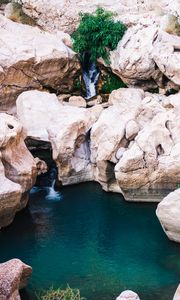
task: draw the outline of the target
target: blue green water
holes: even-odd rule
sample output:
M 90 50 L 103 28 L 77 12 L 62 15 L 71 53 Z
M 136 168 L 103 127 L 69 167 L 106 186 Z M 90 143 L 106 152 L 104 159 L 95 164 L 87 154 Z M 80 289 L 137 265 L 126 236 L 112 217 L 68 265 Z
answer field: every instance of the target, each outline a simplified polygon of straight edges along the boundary
M 169 241 L 163 232 L 155 214 L 156 204 L 130 203 L 126 202 L 119 194 L 105 193 L 97 183 L 87 183 L 74 186 L 62 188 L 61 192 L 64 198 L 57 202 L 45 200 L 45 190 L 35 194 L 31 193 L 29 207 L 17 215 L 12 225 L 0 232 L 0 262 L 17 257 L 33 267 L 33 274 L 25 298 L 25 293 L 22 299 L 33 299 L 31 291 L 38 291 L 43 288 L 65 286 L 68 282 L 71 287 L 76 287 L 81 290 L 81 294 L 89 300 L 113 300 L 122 290 L 131 289 L 137 292 L 142 300 L 171 300 L 180 279 L 180 245 Z

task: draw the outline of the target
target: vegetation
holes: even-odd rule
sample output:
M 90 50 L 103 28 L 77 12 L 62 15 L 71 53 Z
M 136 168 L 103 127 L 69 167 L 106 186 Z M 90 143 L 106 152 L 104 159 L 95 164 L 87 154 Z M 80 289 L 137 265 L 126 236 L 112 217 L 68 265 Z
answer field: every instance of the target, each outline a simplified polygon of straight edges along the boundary
M 109 94 L 114 90 L 121 88 L 123 88 L 128 87 L 125 84 L 120 78 L 113 74 L 109 74 L 107 75 L 103 78 L 103 82 L 104 82 L 101 88 L 100 92 L 104 94 Z
M 52 288 L 47 291 L 43 292 L 39 295 L 37 296 L 38 300 L 85 300 L 85 298 L 83 298 L 80 296 L 80 292 L 79 289 L 73 289 L 69 287 L 69 285 L 65 288 L 67 289 L 54 289 Z
M 102 57 L 107 64 L 109 61 L 109 51 L 116 48 L 119 41 L 123 36 L 126 30 L 126 26 L 119 21 L 114 21 L 114 14 L 99 7 L 93 14 L 87 13 L 80 13 L 80 24 L 77 30 L 73 33 L 72 37 L 74 41 L 73 45 L 73 49 L 80 55 L 80 59 L 83 60 L 83 56 L 88 54 L 91 62 L 95 62 L 98 58 Z

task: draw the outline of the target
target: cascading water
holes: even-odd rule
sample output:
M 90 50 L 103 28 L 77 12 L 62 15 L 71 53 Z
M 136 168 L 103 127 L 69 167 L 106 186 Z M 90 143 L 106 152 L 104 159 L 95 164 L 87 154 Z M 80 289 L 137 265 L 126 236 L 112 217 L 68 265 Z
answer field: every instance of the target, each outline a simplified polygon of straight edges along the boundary
M 95 63 L 90 61 L 88 54 L 84 54 L 83 63 L 82 62 L 83 74 L 83 79 L 85 84 L 86 90 L 86 99 L 89 99 L 95 96 L 96 94 L 96 85 L 98 81 L 100 73 Z
M 48 172 L 40 176 L 41 178 L 38 180 L 37 185 L 32 188 L 31 193 L 46 192 L 45 199 L 48 200 L 55 201 L 59 201 L 63 198 L 62 197 L 61 193 L 55 190 L 55 186 L 57 175 L 57 168 L 53 166 L 50 169 Z

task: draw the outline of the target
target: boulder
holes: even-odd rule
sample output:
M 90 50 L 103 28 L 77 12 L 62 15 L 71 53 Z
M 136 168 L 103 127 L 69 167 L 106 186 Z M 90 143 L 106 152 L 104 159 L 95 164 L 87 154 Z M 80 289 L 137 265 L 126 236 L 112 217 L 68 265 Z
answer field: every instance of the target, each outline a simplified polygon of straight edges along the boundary
M 21 260 L 17 259 L 13 259 L 1 264 L 0 265 L 0 299 L 3 300 L 20 300 L 19 290 L 25 287 L 29 278 L 30 277 L 32 272 L 32 268 L 29 266 L 23 263 Z
M 175 242 L 180 242 L 180 222 L 179 218 L 180 210 L 180 188 L 179 188 L 164 198 L 158 205 L 156 212 L 158 218 L 161 224 L 164 231 L 170 240 L 177 241 Z
M 168 97 L 160 95 L 145 93 L 141 90 L 133 89 L 120 89 L 112 92 L 110 96 L 109 102 L 111 106 L 102 112 L 99 118 L 92 128 L 91 133 L 91 160 L 96 166 L 97 170 L 96 175 L 96 180 L 100 182 L 105 190 L 112 190 L 112 184 L 117 187 L 117 183 L 126 199 L 126 200 L 137 201 L 159 201 L 172 190 L 175 189 L 178 182 L 178 177 L 180 165 L 180 121 L 179 114 L 180 102 L 178 101 L 180 94 L 172 95 Z
M 156 63 L 158 67 L 164 75 L 172 81 L 175 85 L 180 86 L 180 37 L 172 35 L 162 31 L 158 35 L 156 39 L 153 44 L 153 51 L 152 53 L 154 62 Z
M 52 34 L 44 32 L 37 28 L 13 22 L 5 17 L 0 15 L 0 34 L 1 38 L 0 43 L 1 50 L 0 57 L 0 110 L 6 111 L 14 106 L 17 97 L 22 91 L 33 89 L 49 89 L 64 93 L 73 90 L 74 86 L 74 81 L 81 68 L 75 53 L 67 46 L 71 44 L 70 37 L 69 35 L 62 32 Z
M 87 103 L 86 102 L 86 101 L 83 97 L 79 96 L 71 96 L 69 99 L 69 104 L 72 106 L 81 107 L 86 108 Z
M 115 299 L 118 300 L 140 300 L 139 296 L 134 292 L 130 290 L 127 290 L 123 292 Z
M 17 114 L 27 133 L 27 136 L 37 140 L 48 141 L 51 143 L 53 152 L 53 158 L 56 162 L 59 172 L 59 180 L 63 185 L 93 180 L 94 176 L 93 172 L 94 168 L 90 160 L 90 152 L 89 148 L 90 140 L 89 133 L 92 126 L 95 123 L 102 111 L 102 107 L 97 106 L 89 109 L 81 108 L 68 105 L 64 105 L 60 103 L 55 95 L 35 90 L 22 93 L 17 100 Z
M 28 192 L 34 184 L 37 174 L 35 161 L 30 153 L 27 149 L 24 142 L 24 137 L 22 125 L 13 117 L 3 113 L 1 113 L 0 116 L 0 182 L 1 186 L 0 195 L 0 228 L 8 225 L 12 222 L 17 211 L 24 208 L 26 206 L 28 198 Z
M 180 285 L 179 285 L 174 296 L 173 300 L 180 300 Z

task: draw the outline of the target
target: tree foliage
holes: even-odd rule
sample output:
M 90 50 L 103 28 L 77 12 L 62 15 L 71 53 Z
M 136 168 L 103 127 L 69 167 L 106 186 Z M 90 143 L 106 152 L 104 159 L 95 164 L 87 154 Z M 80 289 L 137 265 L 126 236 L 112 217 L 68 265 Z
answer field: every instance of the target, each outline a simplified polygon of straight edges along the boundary
M 89 54 L 90 60 L 95 63 L 97 59 L 101 57 L 108 63 L 109 57 L 109 51 L 116 48 L 119 41 L 123 36 L 126 30 L 126 26 L 119 21 L 114 21 L 114 13 L 107 11 L 102 8 L 98 8 L 93 14 L 87 13 L 80 13 L 80 24 L 76 31 L 73 33 L 72 37 L 74 41 L 73 45 L 73 49 L 79 54 L 82 60 L 84 53 Z

